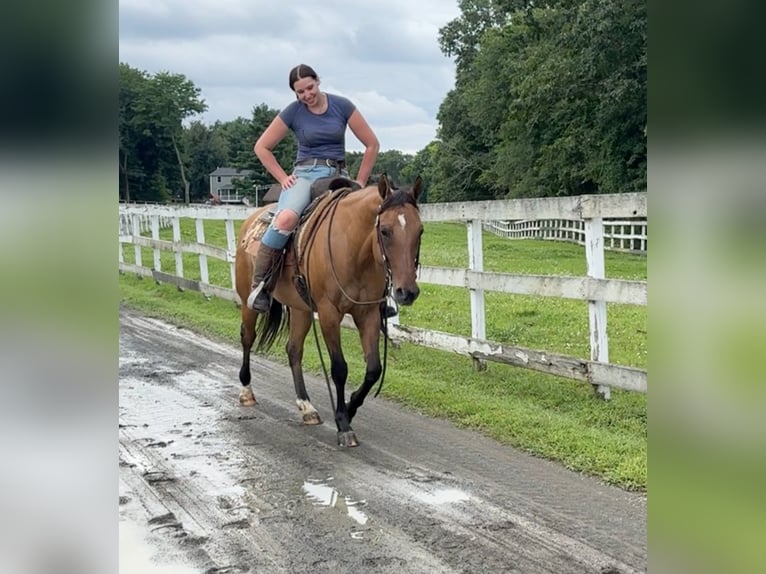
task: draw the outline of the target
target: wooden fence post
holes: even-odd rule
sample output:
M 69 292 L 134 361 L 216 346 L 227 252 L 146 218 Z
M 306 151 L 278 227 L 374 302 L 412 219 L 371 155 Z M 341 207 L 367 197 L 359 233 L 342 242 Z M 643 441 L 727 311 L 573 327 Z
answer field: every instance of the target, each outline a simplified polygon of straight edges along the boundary
M 605 278 L 604 247 L 604 231 L 602 218 L 585 219 L 585 247 L 588 276 L 601 279 Z M 608 363 L 607 312 L 605 301 L 591 300 L 588 302 L 589 314 L 590 349 L 591 360 Z M 610 400 L 610 387 L 605 385 L 593 385 L 595 393 L 606 400 Z
M 203 283 L 209 283 L 209 277 L 207 255 L 200 253 L 199 258 L 200 278 Z M 195 220 L 196 230 L 196 239 L 198 244 L 204 245 L 205 243 L 204 220 L 198 218 Z
M 133 214 L 131 217 L 132 229 L 132 234 L 134 239 L 140 237 L 141 233 L 140 226 L 140 216 L 137 214 Z M 134 248 L 134 253 L 135 255 L 134 260 L 136 266 L 141 267 L 142 265 L 142 255 L 141 246 L 135 243 Z
M 184 277 L 183 270 L 183 254 L 180 248 L 175 250 L 175 256 L 176 276 L 182 278 Z M 173 242 L 177 244 L 181 242 L 180 218 L 176 216 L 173 219 Z M 178 290 L 182 292 L 183 288 L 179 286 Z
M 160 225 L 159 216 L 155 214 L 151 214 L 151 235 L 153 240 L 159 240 L 159 231 Z M 153 251 L 154 269 L 157 271 L 161 271 L 161 257 L 159 248 L 155 247 Z
M 474 339 L 485 340 L 486 336 L 485 304 L 484 293 L 483 289 L 476 289 L 470 288 L 470 304 L 471 314 L 472 336 Z M 483 258 L 482 225 L 480 220 L 473 220 L 468 222 L 468 240 L 469 270 L 483 272 Z M 487 369 L 487 361 L 473 357 L 474 368 L 479 372 Z
M 230 276 L 232 289 L 236 292 L 235 263 L 236 247 L 236 236 L 234 228 L 234 223 L 232 219 L 228 218 L 225 221 L 225 225 L 227 241 L 227 249 L 229 254 L 230 266 Z

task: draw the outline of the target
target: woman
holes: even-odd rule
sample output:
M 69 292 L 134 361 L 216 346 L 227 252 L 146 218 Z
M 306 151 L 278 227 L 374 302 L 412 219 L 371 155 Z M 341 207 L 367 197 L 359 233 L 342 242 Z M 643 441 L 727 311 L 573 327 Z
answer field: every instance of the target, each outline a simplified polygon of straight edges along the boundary
M 364 118 L 351 101 L 341 96 L 327 93 L 319 89 L 320 81 L 315 71 L 304 63 L 292 69 L 289 74 L 289 85 L 296 95 L 296 100 L 283 109 L 255 143 L 254 152 L 266 169 L 282 187 L 276 213 L 262 239 L 254 266 L 252 291 L 247 302 L 247 306 L 262 314 L 269 309 L 271 302 L 271 291 L 277 278 L 272 276 L 271 270 L 277 268 L 289 236 L 298 224 L 302 212 L 310 202 L 310 186 L 315 179 L 339 174 L 349 177 L 345 164 L 345 132 L 347 126 L 365 147 L 363 158 L 356 180 L 362 187 L 366 186 L 378 154 L 379 142 Z M 289 129 L 295 134 L 299 145 L 296 161 L 292 173 L 288 174 L 279 164 L 271 150 L 287 135 Z

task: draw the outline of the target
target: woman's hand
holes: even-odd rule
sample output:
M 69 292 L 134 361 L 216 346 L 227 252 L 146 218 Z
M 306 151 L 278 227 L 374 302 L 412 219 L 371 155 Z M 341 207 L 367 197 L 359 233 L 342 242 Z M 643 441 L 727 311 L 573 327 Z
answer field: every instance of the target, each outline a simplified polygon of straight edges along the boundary
M 293 186 L 297 179 L 297 178 L 294 174 L 290 174 L 284 179 L 280 182 L 280 183 L 282 190 L 284 190 L 288 189 Z

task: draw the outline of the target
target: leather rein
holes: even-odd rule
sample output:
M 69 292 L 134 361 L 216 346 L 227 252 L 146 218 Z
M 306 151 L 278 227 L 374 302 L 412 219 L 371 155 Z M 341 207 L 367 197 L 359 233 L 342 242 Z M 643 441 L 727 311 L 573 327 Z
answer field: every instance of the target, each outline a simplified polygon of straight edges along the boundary
M 306 246 L 302 251 L 301 260 L 304 255 L 309 255 L 320 224 L 329 216 L 327 239 L 330 268 L 337 287 L 345 298 L 356 305 L 383 304 L 390 293 L 392 278 L 391 268 L 386 254 L 380 231 L 380 215 L 382 211 L 383 202 L 379 205 L 375 221 L 375 228 L 376 236 L 380 250 L 386 275 L 386 282 L 382 298 L 368 301 L 357 301 L 346 292 L 341 285 L 334 267 L 331 246 L 331 236 L 332 224 L 337 207 L 343 197 L 354 191 L 348 187 L 339 191 L 334 197 L 330 198 L 330 205 L 325 207 L 311 230 Z M 315 310 L 307 274 L 305 278 L 308 294 L 308 303 L 312 311 L 312 328 L 319 358 L 325 378 L 333 411 L 336 412 L 336 406 L 317 331 L 313 312 Z M 384 343 L 381 377 L 374 398 L 380 394 L 386 374 L 388 347 L 388 316 L 381 308 L 381 329 L 383 333 Z M 308 257 L 305 264 L 308 272 Z M 300 270 L 300 259 L 296 264 Z
M 331 242 L 332 236 L 332 227 L 335 214 L 340 201 L 352 191 L 351 189 L 343 189 L 334 197 L 330 199 L 330 204 L 326 206 L 312 229 L 307 245 L 302 251 L 307 257 L 310 253 L 311 247 L 316 236 L 316 232 L 323 221 L 329 217 L 327 237 L 327 245 L 329 257 L 329 267 L 336 285 L 343 296 L 352 303 L 356 305 L 366 305 L 384 303 L 390 292 L 392 281 L 392 275 L 390 265 L 381 236 L 380 227 L 380 217 L 383 203 L 379 206 L 375 221 L 375 228 L 376 236 L 381 255 L 386 276 L 384 291 L 382 297 L 374 300 L 360 301 L 355 299 L 348 294 L 341 284 L 334 266 Z M 306 267 L 308 271 L 308 260 Z

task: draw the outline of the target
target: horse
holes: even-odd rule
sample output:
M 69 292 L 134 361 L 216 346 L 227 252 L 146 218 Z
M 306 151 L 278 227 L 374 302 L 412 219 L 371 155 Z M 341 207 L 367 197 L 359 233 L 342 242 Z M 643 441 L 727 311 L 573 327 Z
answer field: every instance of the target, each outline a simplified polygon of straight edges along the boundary
M 330 361 L 330 374 L 335 387 L 334 412 L 339 447 L 358 447 L 358 441 L 350 423 L 383 371 L 379 350 L 379 336 L 385 326 L 386 298 L 391 295 L 398 305 L 409 306 L 418 298 L 417 272 L 423 227 L 417 202 L 423 187 L 422 179 L 418 175 L 412 187 L 397 189 L 383 173 L 376 184 L 355 190 L 350 186 L 330 190 L 313 202 L 285 248 L 284 262 L 272 292 L 273 299 L 269 311 L 260 315 L 242 303 L 240 336 L 242 349 L 242 363 L 239 373 L 241 387 L 239 401 L 242 406 L 255 406 L 256 400 L 251 387 L 250 354 L 254 343 L 256 352 L 268 351 L 284 331 L 288 331 L 286 351 L 296 393 L 296 403 L 305 425 L 322 424 L 321 418 L 311 402 L 305 386 L 302 364 L 305 338 L 312 326 L 315 311 Z M 348 368 L 341 346 L 341 322 L 346 314 L 350 315 L 358 331 L 366 364 L 364 379 L 346 403 L 345 396 Z M 247 238 L 257 221 L 265 221 L 268 206 L 257 209 L 240 226 L 235 263 L 236 289 L 241 302 L 246 301 L 251 288 L 253 256 L 247 249 Z

